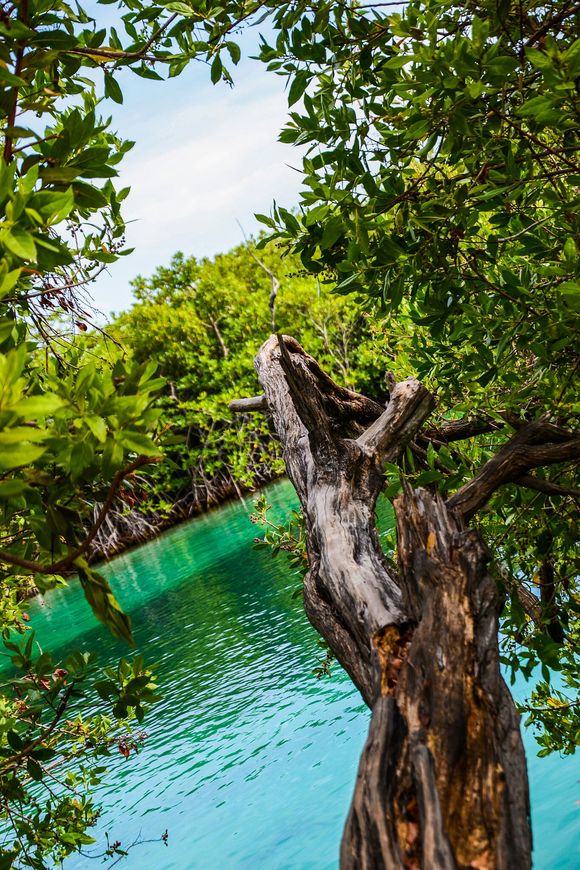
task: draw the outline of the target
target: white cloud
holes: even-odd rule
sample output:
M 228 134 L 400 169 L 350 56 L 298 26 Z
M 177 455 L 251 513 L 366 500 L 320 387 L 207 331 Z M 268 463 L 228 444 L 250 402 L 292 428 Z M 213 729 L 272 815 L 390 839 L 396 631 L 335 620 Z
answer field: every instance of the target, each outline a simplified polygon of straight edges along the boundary
M 299 164 L 298 152 L 276 141 L 287 112 L 282 80 L 270 74 L 259 64 L 247 61 L 240 65 L 234 89 L 210 85 L 206 68 L 197 68 L 192 77 L 152 85 L 149 81 L 128 82 L 126 105 L 117 112 L 116 122 L 121 134 L 136 140 L 136 145 L 122 163 L 120 184 L 133 188 L 123 211 L 130 222 L 127 237 L 135 252 L 112 266 L 109 274 L 101 277 L 93 292 L 96 305 L 103 311 L 120 310 L 130 304 L 129 280 L 137 274 L 148 274 L 179 250 L 198 256 L 211 255 L 239 243 L 243 237 L 237 220 L 249 234 L 257 229 L 254 212 L 269 212 L 273 198 L 289 207 L 296 202 L 301 176 L 287 164 Z

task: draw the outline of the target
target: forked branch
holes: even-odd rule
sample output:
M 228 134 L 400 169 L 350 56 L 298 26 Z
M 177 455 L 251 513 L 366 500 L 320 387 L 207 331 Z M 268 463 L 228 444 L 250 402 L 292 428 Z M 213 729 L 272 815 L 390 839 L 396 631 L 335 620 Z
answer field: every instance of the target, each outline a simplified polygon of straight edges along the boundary
M 385 462 L 394 460 L 413 437 L 435 406 L 435 399 L 416 379 L 410 378 L 395 385 L 386 408 L 378 419 L 367 428 L 357 440 L 358 446 L 369 455 L 375 456 Z
M 518 482 L 530 469 L 580 459 L 580 438 L 577 434 L 541 422 L 526 425 L 489 460 L 481 469 L 478 474 L 456 492 L 448 501 L 448 507 L 457 512 L 466 520 L 471 519 L 489 500 L 498 488 L 508 483 Z
M 525 764 L 515 707 L 500 674 L 497 641 L 498 589 L 486 570 L 487 552 L 477 534 L 437 496 L 407 487 L 396 503 L 399 575 L 384 557 L 376 529 L 375 502 L 383 484 L 383 461 L 396 459 L 434 407 L 434 398 L 413 378 L 393 387 L 387 409 L 334 383 L 292 338 L 271 336 L 255 358 L 258 374 L 282 448 L 288 474 L 296 489 L 305 517 L 309 570 L 304 582 L 304 607 L 309 618 L 358 687 L 373 713 L 341 850 L 341 870 L 478 867 L 493 870 L 528 869 L 531 849 Z

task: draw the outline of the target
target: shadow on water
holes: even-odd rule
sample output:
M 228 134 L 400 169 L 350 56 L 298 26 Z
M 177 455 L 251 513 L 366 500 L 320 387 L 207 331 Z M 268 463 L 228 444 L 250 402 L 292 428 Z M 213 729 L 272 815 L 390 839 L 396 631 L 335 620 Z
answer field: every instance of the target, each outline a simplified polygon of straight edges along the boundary
M 316 681 L 311 671 L 323 654 L 292 592 L 299 584 L 281 560 L 251 548 L 255 531 L 248 520 L 252 502 L 228 506 L 166 533 L 160 538 L 113 560 L 105 569 L 124 608 L 131 614 L 138 651 L 157 664 L 163 698 L 144 726 L 149 736 L 139 758 L 113 758 L 107 780 L 95 796 L 104 809 L 96 831 L 128 844 L 138 838 L 158 838 L 168 828 L 169 846 L 156 842 L 136 846 L 120 866 L 148 870 L 231 870 L 323 870 L 337 867 L 337 850 L 369 717 L 346 675 L 335 666 L 331 680 Z M 532 739 L 528 739 L 536 845 L 536 867 L 548 870 L 574 870 L 580 863 L 574 856 L 574 828 L 577 817 L 574 760 L 535 759 Z M 78 584 L 31 604 L 31 618 L 41 644 L 56 652 L 74 647 L 97 650 L 102 664 L 128 654 L 92 617 Z M 268 497 L 281 517 L 295 501 L 290 485 L 284 481 L 269 488 Z M 66 859 L 65 870 L 93 867 L 101 863 L 83 856 Z

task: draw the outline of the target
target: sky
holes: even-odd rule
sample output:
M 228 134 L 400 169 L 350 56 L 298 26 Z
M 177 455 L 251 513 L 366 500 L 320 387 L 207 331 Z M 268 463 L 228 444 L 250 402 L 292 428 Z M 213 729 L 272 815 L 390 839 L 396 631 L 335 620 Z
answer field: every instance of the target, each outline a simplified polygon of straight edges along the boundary
M 297 150 L 276 140 L 288 114 L 284 79 L 267 72 L 264 65 L 245 56 L 233 70 L 234 88 L 223 82 L 211 85 L 208 65 L 194 62 L 177 78 L 160 82 L 140 78 L 126 70 L 118 77 L 125 96 L 121 107 L 108 100 L 102 110 L 113 115 L 113 130 L 137 143 L 120 164 L 118 187 L 131 186 L 131 192 L 124 204 L 123 214 L 128 222 L 127 245 L 136 251 L 118 261 L 97 279 L 91 290 L 96 308 L 105 314 L 126 309 L 132 302 L 130 282 L 136 275 L 150 275 L 158 266 L 167 264 L 177 250 L 200 258 L 228 250 L 259 229 L 254 212 L 269 213 L 273 200 L 289 208 L 298 202 L 300 158 Z

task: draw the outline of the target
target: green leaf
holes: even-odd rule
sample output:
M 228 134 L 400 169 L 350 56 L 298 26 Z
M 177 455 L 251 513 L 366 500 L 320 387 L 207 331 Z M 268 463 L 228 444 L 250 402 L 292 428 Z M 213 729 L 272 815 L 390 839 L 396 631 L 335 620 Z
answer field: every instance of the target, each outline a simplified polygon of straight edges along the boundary
M 241 51 L 240 46 L 236 43 L 231 41 L 226 43 L 227 48 L 233 63 L 236 65 L 238 64 L 241 58 Z
M 13 730 L 9 730 L 6 735 L 7 741 L 10 747 L 17 752 L 21 751 L 23 747 L 23 741 L 21 737 L 17 732 Z M 19 649 L 15 645 L 11 645 L 5 642 L 5 646 L 9 649 Z
M 29 488 L 28 487 L 25 481 L 20 479 L 9 479 L 7 480 L 0 481 L 0 499 L 7 500 L 20 495 Z
M 68 188 L 65 192 L 44 190 L 37 193 L 31 198 L 29 205 L 32 208 L 38 213 L 47 225 L 57 223 L 66 218 L 74 206 L 74 197 L 72 188 Z
M 430 132 L 431 122 L 429 119 L 424 119 L 411 124 L 405 132 L 405 139 L 420 139 Z
M 95 616 L 108 627 L 112 634 L 119 639 L 124 640 L 130 645 L 134 645 L 131 627 L 131 621 L 121 608 L 107 580 L 102 575 L 91 568 L 85 559 L 78 558 L 75 563 L 86 598 Z
M 0 471 L 8 471 L 23 466 L 32 464 L 46 452 L 47 447 L 26 443 L 22 443 L 15 445 L 3 445 L 0 454 Z
M 547 69 L 553 67 L 553 63 L 549 56 L 546 53 L 534 48 L 526 48 L 526 57 L 532 64 L 532 65 L 538 69 Z
M 123 430 L 118 433 L 118 441 L 126 448 L 136 453 L 148 455 L 159 455 L 160 451 L 158 446 L 152 440 L 149 436 L 139 432 L 127 430 Z
M 479 81 L 469 83 L 466 88 L 467 92 L 472 99 L 477 100 L 484 93 L 486 88 L 484 82 Z
M 24 441 L 35 443 L 46 439 L 49 433 L 43 429 L 35 429 L 31 427 L 19 426 L 12 426 L 0 430 L 0 446 L 15 444 L 20 444 Z
M 530 116 L 534 116 L 541 112 L 549 110 L 553 107 L 553 101 L 545 96 L 535 96 L 525 101 L 522 106 L 518 110 L 518 114 L 525 117 Z
M 220 81 L 221 77 L 222 77 L 223 67 L 221 59 L 219 55 L 216 55 L 211 65 L 210 74 L 211 81 L 215 84 Z
M 438 481 L 442 480 L 443 476 L 440 471 L 434 469 L 430 470 L 426 470 L 420 473 L 414 481 L 417 485 L 422 486 Z
M 360 273 L 355 272 L 336 285 L 335 290 L 343 290 L 347 288 L 351 285 L 360 280 Z
M 102 443 L 106 442 L 107 432 L 107 428 L 105 420 L 103 418 L 96 416 L 87 416 L 86 421 L 91 431 L 98 441 Z
M 64 405 L 63 399 L 54 393 L 42 393 L 44 394 L 28 396 L 20 400 L 11 406 L 11 410 L 19 416 L 29 420 L 33 420 L 50 415 L 56 411 Z
M 573 262 L 575 261 L 577 254 L 577 247 L 574 239 L 571 235 L 566 241 L 563 247 L 563 254 L 564 258 Z
M 163 4 L 168 11 L 177 13 L 188 17 L 200 14 L 197 11 L 183 2 L 170 2 Z
M 493 59 L 486 64 L 486 68 L 494 75 L 509 75 L 515 71 L 520 66 L 520 62 L 517 58 L 509 56 L 500 56 Z
M 102 680 L 95 682 L 94 687 L 102 700 L 107 701 L 111 698 L 116 696 L 118 692 L 118 685 L 112 680 Z
M 27 761 L 27 771 L 33 780 L 37 781 L 41 781 L 44 775 L 44 771 L 38 761 L 31 757 L 29 757 Z
M 169 64 L 169 79 L 178 76 L 185 68 L 188 64 L 188 58 L 180 59 L 174 61 Z
M 301 98 L 305 91 L 308 84 L 309 78 L 308 73 L 304 71 L 300 71 L 293 77 L 288 94 L 288 106 L 292 106 Z
M 118 104 L 123 104 L 123 93 L 118 83 L 111 73 L 105 73 L 105 96 L 111 99 Z
M 333 217 L 325 224 L 320 244 L 321 249 L 324 250 L 331 248 L 344 233 L 344 225 L 342 219 L 339 217 Z
M 574 310 L 580 310 L 580 281 L 568 280 L 559 285 L 557 289 L 559 294 L 564 297 L 564 299 L 567 305 Z
M 385 68 L 390 69 L 399 69 L 406 65 L 414 60 L 414 55 L 407 55 L 397 54 L 389 59 L 384 65 Z
M 12 253 L 21 259 L 34 262 L 36 261 L 36 248 L 34 240 L 31 234 L 20 226 L 16 225 L 9 229 L 3 230 L 0 234 L 0 242 Z
M 22 272 L 21 267 L 10 271 L 0 272 L 0 299 L 8 293 L 15 287 Z
M 40 177 L 44 182 L 53 183 L 69 183 L 75 180 L 79 174 L 81 174 L 79 169 L 75 167 L 65 166 L 59 167 L 42 168 L 39 173 Z
M 27 82 L 19 76 L 13 74 L 3 67 L 0 66 L 0 82 L 14 87 L 27 87 Z
M 390 499 L 393 499 L 402 489 L 402 485 L 400 479 L 395 479 L 388 485 L 384 491 L 385 496 Z
M 578 38 L 567 50 L 564 55 L 564 61 L 568 68 L 572 78 L 576 78 L 580 73 L 580 38 Z
M 87 208 L 92 210 L 96 210 L 105 207 L 108 203 L 108 199 L 99 188 L 82 181 L 76 181 L 72 186 L 76 205 L 80 208 Z

